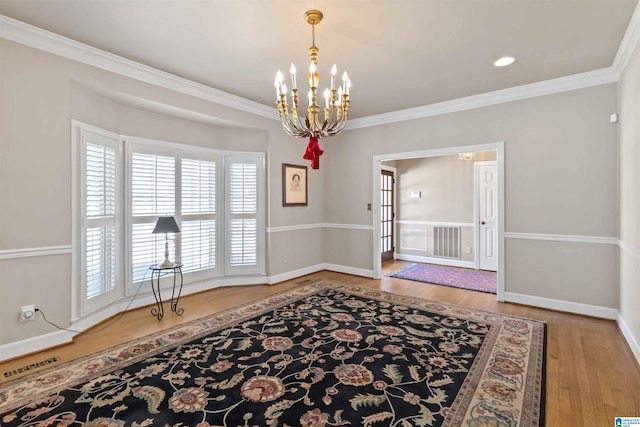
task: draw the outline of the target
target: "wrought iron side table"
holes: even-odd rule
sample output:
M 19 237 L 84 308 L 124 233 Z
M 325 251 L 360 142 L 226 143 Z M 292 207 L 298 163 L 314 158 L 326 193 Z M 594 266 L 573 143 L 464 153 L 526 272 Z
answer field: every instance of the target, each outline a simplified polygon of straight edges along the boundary
M 164 309 L 160 289 L 160 279 L 165 276 L 173 273 L 173 283 L 172 294 L 170 302 L 172 311 L 179 315 L 183 315 L 184 309 L 177 307 L 183 286 L 182 263 L 175 263 L 170 266 L 154 265 L 150 267 L 151 273 L 151 286 L 156 302 L 157 306 L 152 308 L 151 311 L 152 315 L 156 316 L 159 321 L 164 317 Z M 179 288 L 176 296 L 176 286 L 178 283 L 179 278 Z

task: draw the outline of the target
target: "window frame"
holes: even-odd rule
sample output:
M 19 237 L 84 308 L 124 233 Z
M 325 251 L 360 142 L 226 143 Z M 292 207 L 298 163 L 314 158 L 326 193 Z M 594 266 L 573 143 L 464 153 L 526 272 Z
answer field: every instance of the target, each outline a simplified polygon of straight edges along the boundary
M 119 300 L 123 290 L 119 285 L 122 274 L 122 253 L 120 249 L 122 245 L 122 145 L 118 134 L 73 120 L 71 124 L 72 146 L 72 185 L 73 189 L 72 204 L 72 240 L 73 244 L 72 259 L 72 292 L 71 317 L 72 321 L 93 313 Z M 112 221 L 106 218 L 98 219 L 88 219 L 86 213 L 87 200 L 86 181 L 86 148 L 88 135 L 94 135 L 112 140 L 115 157 L 115 211 Z M 112 222 L 115 228 L 115 288 L 90 299 L 87 298 L 86 274 L 86 234 L 90 223 L 105 224 Z
M 220 177 L 222 166 L 221 155 L 217 151 L 209 153 L 201 153 L 198 157 L 189 152 L 185 152 L 181 153 L 179 158 L 180 166 L 180 212 L 177 214 L 180 222 L 181 230 L 184 222 L 207 221 L 214 220 L 214 266 L 203 269 L 193 270 L 186 269 L 186 264 L 183 268 L 183 273 L 191 277 L 202 279 L 208 277 L 201 272 L 212 272 L 214 277 L 218 277 L 222 275 L 222 257 L 220 255 L 221 243 L 222 239 L 220 238 L 221 224 L 220 218 L 223 205 L 221 202 L 221 195 L 225 193 L 218 188 L 222 183 Z M 184 213 L 182 201 L 184 199 L 183 188 L 183 160 L 194 160 L 200 162 L 206 161 L 214 164 L 214 196 L 213 213 Z M 179 232 L 181 262 L 185 263 L 185 261 L 182 257 L 185 245 L 183 241 L 183 234 Z
M 173 156 L 175 160 L 175 218 L 179 225 L 184 221 L 181 209 L 182 190 L 182 158 L 215 162 L 215 268 L 208 268 L 184 273 L 184 285 L 195 284 L 195 289 L 200 290 L 210 289 L 221 283 L 238 284 L 238 277 L 247 277 L 247 283 L 257 283 L 255 278 L 265 274 L 266 256 L 265 246 L 266 236 L 266 197 L 267 191 L 265 165 L 266 152 L 247 152 L 220 150 L 165 141 L 120 135 L 72 119 L 71 123 L 72 147 L 72 300 L 72 323 L 84 318 L 91 318 L 98 321 L 125 309 L 125 301 L 135 297 L 142 286 L 142 295 L 151 295 L 151 289 L 139 281 L 132 282 L 132 224 L 140 221 L 133 219 L 132 206 L 132 153 L 141 151 L 149 154 Z M 107 136 L 114 141 L 116 149 L 116 266 L 116 288 L 112 298 L 99 305 L 88 307 L 83 298 L 83 274 L 85 267 L 82 263 L 86 252 L 82 244 L 83 228 L 82 211 L 86 205 L 83 195 L 83 177 L 85 170 L 82 161 L 82 132 L 92 132 Z M 249 268 L 231 270 L 227 267 L 228 247 L 224 240 L 227 234 L 228 220 L 226 200 L 228 189 L 226 170 L 229 159 L 247 159 L 258 166 L 257 187 L 258 196 L 257 223 L 257 263 Z M 180 254 L 181 235 L 177 232 L 175 253 Z M 184 217 L 205 218 L 208 214 L 190 214 Z
M 133 193 L 132 189 L 133 181 L 132 175 L 133 171 L 133 154 L 137 153 L 174 158 L 174 212 L 162 213 L 172 215 L 180 225 L 179 220 L 176 216 L 179 206 L 176 202 L 178 195 L 178 185 L 175 179 L 177 174 L 176 150 L 161 144 L 154 146 L 154 141 L 138 138 L 122 137 L 122 139 L 126 155 L 125 166 L 125 175 L 124 194 L 125 204 L 124 208 L 125 226 L 124 244 L 125 276 L 125 296 L 134 295 L 144 282 L 150 278 L 150 271 L 145 271 L 143 278 L 137 281 L 133 279 L 133 252 L 132 248 L 133 242 L 133 228 L 135 224 L 152 224 L 151 229 L 157 220 L 158 215 L 133 216 Z M 176 236 L 175 245 L 169 244 L 170 257 L 173 261 L 177 261 L 174 257 L 179 253 L 178 240 Z M 158 235 L 154 237 L 156 244 L 160 239 L 164 240 L 164 236 Z M 164 255 L 164 243 L 160 252 Z
M 223 154 L 224 170 L 224 199 L 226 208 L 224 211 L 224 235 L 225 239 L 224 256 L 224 276 L 265 275 L 265 237 L 266 231 L 265 227 L 266 215 L 265 209 L 266 203 L 266 190 L 265 157 L 264 153 L 232 152 L 228 151 Z M 256 218 L 257 236 L 256 248 L 257 258 L 255 265 L 234 266 L 230 264 L 230 246 L 231 241 L 230 236 L 231 228 L 230 224 L 233 217 L 229 209 L 230 203 L 229 195 L 230 193 L 230 180 L 228 176 L 230 171 L 229 164 L 234 161 L 250 163 L 257 166 L 257 187 L 256 213 L 252 216 Z

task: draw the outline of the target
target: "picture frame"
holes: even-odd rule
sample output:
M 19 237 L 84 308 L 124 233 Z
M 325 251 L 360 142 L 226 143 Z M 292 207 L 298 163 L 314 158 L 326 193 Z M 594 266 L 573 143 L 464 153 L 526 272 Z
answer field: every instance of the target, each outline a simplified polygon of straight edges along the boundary
M 307 191 L 308 189 L 307 166 L 303 166 L 283 163 L 282 168 L 282 198 L 284 207 L 295 206 L 308 206 L 308 201 Z

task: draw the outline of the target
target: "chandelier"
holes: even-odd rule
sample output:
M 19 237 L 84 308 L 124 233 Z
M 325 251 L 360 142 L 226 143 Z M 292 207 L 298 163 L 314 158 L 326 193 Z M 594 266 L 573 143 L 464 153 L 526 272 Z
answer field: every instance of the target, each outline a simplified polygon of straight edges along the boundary
M 319 75 L 317 62 L 319 49 L 315 45 L 315 25 L 319 24 L 324 16 L 319 10 L 309 10 L 304 15 L 305 21 L 312 26 L 312 45 L 309 49 L 310 59 L 308 78 L 309 87 L 307 117 L 299 117 L 299 99 L 296 75 L 296 68 L 292 62 L 290 70 L 291 76 L 291 109 L 287 101 L 287 88 L 282 73 L 278 71 L 274 85 L 276 89 L 277 99 L 277 108 L 283 128 L 289 135 L 300 138 L 310 138 L 303 158 L 311 161 L 312 169 L 319 169 L 319 158 L 323 152 L 319 147 L 318 139 L 336 135 L 344 129 L 347 123 L 349 108 L 349 93 L 351 82 L 346 71 L 342 77 L 342 84 L 336 84 L 336 65 L 334 64 L 331 71 L 330 87 L 324 90 L 324 113 L 322 118 L 317 95 L 318 95 Z

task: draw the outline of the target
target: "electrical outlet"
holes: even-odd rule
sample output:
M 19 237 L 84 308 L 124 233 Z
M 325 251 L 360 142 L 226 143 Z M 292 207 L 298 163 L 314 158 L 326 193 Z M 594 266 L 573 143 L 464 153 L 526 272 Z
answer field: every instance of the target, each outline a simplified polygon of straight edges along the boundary
M 472 252 L 472 248 L 470 247 L 466 247 L 466 253 L 469 254 Z
M 284 256 L 283 257 L 283 264 L 287 264 L 288 260 L 286 255 Z
M 21 307 L 20 316 L 20 320 L 21 322 L 25 322 L 30 321 L 35 319 L 35 314 L 36 312 L 35 305 L 26 305 L 28 306 L 23 306 Z

